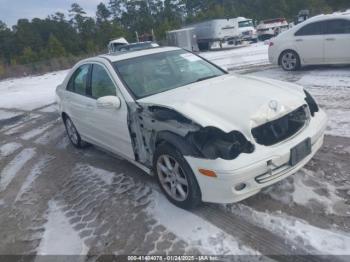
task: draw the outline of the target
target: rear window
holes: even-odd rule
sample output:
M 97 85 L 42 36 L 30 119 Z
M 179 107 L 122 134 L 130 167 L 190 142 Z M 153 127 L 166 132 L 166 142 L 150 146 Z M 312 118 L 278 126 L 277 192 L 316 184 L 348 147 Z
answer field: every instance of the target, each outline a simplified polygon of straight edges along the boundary
M 327 21 L 327 23 L 326 34 L 350 34 L 350 20 L 340 19 L 334 19 L 336 20 L 331 20 Z

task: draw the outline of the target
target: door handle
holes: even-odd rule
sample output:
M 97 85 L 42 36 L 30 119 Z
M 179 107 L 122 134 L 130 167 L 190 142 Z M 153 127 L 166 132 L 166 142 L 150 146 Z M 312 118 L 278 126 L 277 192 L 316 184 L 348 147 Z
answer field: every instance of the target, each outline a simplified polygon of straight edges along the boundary
M 335 41 L 335 38 L 326 38 L 326 41 Z
M 303 42 L 303 39 L 296 39 L 296 42 Z

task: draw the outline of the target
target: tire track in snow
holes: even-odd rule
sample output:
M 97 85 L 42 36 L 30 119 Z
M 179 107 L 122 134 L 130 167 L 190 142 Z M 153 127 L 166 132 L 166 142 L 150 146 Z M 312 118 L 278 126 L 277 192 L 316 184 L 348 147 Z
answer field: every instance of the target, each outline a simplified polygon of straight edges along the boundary
M 45 124 L 45 125 L 35 129 L 33 129 L 21 135 L 20 138 L 24 140 L 29 140 L 40 135 L 49 129 L 53 127 L 55 123 L 47 123 L 49 124 Z M 57 121 L 58 120 L 54 121 L 57 122 Z
M 27 162 L 35 156 L 36 152 L 34 148 L 28 148 L 24 149 L 17 155 L 15 157 L 11 162 L 7 164 L 1 172 L 0 179 L 0 192 L 5 190 L 7 187 L 9 185 L 20 169 L 22 169 Z
M 339 256 L 350 255 L 350 234 L 333 229 L 329 230 L 318 228 L 309 224 L 305 221 L 288 216 L 279 212 L 270 213 L 257 211 L 249 207 L 242 204 L 237 204 L 231 207 L 231 212 L 236 215 L 254 224 L 267 229 L 277 235 L 294 243 L 295 247 L 303 247 L 309 255 L 337 255 Z
M 37 144 L 43 145 L 47 145 L 53 141 L 57 141 L 60 138 L 64 136 L 65 132 L 65 130 L 63 126 L 61 125 L 54 125 L 56 126 L 52 129 L 46 132 L 35 140 L 34 142 Z
M 0 146 L 0 160 L 3 157 L 7 157 L 11 155 L 20 148 L 22 147 L 22 145 L 16 142 L 9 142 L 11 143 L 7 143 Z
M 161 225 L 165 227 L 170 231 L 183 240 L 190 246 L 198 250 L 204 254 L 211 255 L 260 255 L 260 253 L 242 244 L 232 235 L 228 234 L 212 224 L 193 213 L 178 208 L 170 203 L 161 193 L 153 192 L 152 195 L 152 203 L 147 210 L 150 216 L 152 216 Z M 252 261 L 254 261 L 254 257 L 251 257 Z
M 22 185 L 15 199 L 15 202 L 22 200 L 22 196 L 26 193 L 31 189 L 32 185 L 39 176 L 40 175 L 42 174 L 42 170 L 49 164 L 49 162 L 55 159 L 56 158 L 50 155 L 47 155 L 38 160 L 37 162 L 31 170 L 31 171 Z
M 301 249 L 295 246 L 290 245 L 290 243 L 286 242 L 284 238 L 280 238 L 264 228 L 258 227 L 253 223 L 246 219 L 244 219 L 238 216 L 234 216 L 225 212 L 215 205 L 213 206 L 206 205 L 196 211 L 195 213 L 214 225 L 220 228 L 228 234 L 232 235 L 251 245 L 251 246 L 255 248 L 261 253 L 267 256 L 275 257 L 273 256 L 281 256 L 292 255 L 289 260 L 288 257 L 284 258 L 287 261 L 298 261 L 303 262 L 320 261 L 310 258 L 304 258 L 305 252 Z M 302 254 L 301 256 L 297 256 L 298 254 Z
M 66 217 L 72 227 L 79 235 L 92 254 L 99 254 L 107 252 L 110 254 L 124 250 L 131 252 L 135 242 L 125 242 L 125 239 L 133 238 L 133 232 L 141 233 L 146 219 L 142 214 L 143 205 L 147 205 L 147 198 L 148 192 L 143 189 L 141 184 L 137 184 L 130 178 L 122 174 L 117 175 L 111 172 L 84 164 L 77 164 L 72 171 L 72 177 L 65 183 L 64 188 L 55 199 L 58 205 Z M 137 227 L 138 224 L 139 230 L 130 230 L 130 228 Z
M 89 249 L 88 255 L 93 254 L 142 254 L 199 254 L 203 253 L 222 254 L 222 252 L 229 254 L 258 254 L 258 252 L 244 246 L 230 235 L 193 214 L 175 207 L 166 200 L 164 196 L 154 190 L 149 186 L 135 180 L 131 177 L 123 174 L 117 174 L 85 164 L 76 164 L 72 171 L 72 176 L 64 183 L 63 190 L 54 198 L 58 208 L 63 212 L 70 225 L 79 235 Z M 183 221 L 178 230 L 175 221 Z
M 74 255 L 86 255 L 88 251 L 88 248 L 69 222 L 65 214 L 61 211 L 56 202 L 53 200 L 49 202 L 49 208 L 48 212 L 47 221 L 44 226 L 44 230 L 40 244 L 37 251 L 37 255 L 67 255 L 65 256 Z M 44 261 L 47 259 L 44 257 L 37 257 L 36 261 Z M 83 258 L 80 260 L 83 261 Z

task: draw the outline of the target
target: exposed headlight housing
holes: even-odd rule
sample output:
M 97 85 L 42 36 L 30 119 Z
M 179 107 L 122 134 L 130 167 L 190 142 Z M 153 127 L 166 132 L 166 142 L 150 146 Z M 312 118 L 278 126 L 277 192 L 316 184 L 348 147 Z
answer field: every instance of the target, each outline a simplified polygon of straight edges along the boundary
M 312 117 L 319 111 L 319 108 L 314 98 L 305 90 L 304 89 L 305 96 L 306 94 L 305 100 L 308 106 L 311 113 Z
M 226 133 L 214 127 L 207 127 L 195 133 L 191 137 L 191 141 L 198 149 L 203 155 L 207 159 L 214 159 L 221 158 L 225 160 L 232 160 L 238 157 L 242 153 L 252 153 L 254 150 L 254 145 L 245 138 L 244 135 L 237 131 L 234 131 L 230 133 Z

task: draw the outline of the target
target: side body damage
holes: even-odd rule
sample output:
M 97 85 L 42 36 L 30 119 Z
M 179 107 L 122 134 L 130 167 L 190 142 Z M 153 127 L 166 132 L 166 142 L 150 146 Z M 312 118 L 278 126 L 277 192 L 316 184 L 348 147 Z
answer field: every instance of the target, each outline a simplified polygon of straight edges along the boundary
M 128 103 L 129 112 L 128 119 L 128 124 L 136 160 L 148 167 L 152 167 L 154 153 L 158 144 L 166 142 L 177 148 L 184 156 L 189 156 L 206 159 L 214 159 L 221 158 L 227 160 L 232 160 L 238 157 L 242 153 L 252 153 L 254 150 L 254 145 L 246 139 L 244 135 L 237 131 L 226 133 L 215 127 L 203 127 L 174 110 L 163 106 L 141 103 Z

